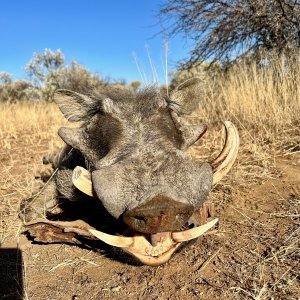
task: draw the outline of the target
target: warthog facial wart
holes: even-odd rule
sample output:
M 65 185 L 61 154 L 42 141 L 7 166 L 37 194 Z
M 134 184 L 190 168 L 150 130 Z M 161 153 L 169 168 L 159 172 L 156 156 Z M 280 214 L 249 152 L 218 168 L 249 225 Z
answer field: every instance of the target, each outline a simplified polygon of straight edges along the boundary
M 54 99 L 65 118 L 72 122 L 80 122 L 76 128 L 60 128 L 58 133 L 66 145 L 58 154 L 46 159 L 56 170 L 54 175 L 38 195 L 22 202 L 20 214 L 28 231 L 37 241 L 50 242 L 64 241 L 78 243 L 80 239 L 99 240 L 112 246 L 121 248 L 144 264 L 151 265 L 159 265 L 166 262 L 183 242 L 199 237 L 215 225 L 219 219 L 212 219 L 198 222 L 201 209 L 205 208 L 207 196 L 212 188 L 231 168 L 237 156 L 239 144 L 239 138 L 237 130 L 231 122 L 225 121 L 226 140 L 223 149 L 217 158 L 211 162 L 199 162 L 192 159 L 188 153 L 189 147 L 199 140 L 207 129 L 206 125 L 189 125 L 186 117 L 194 111 L 198 103 L 193 100 L 191 93 L 198 93 L 197 83 L 175 89 L 169 96 L 163 96 L 155 89 L 150 88 L 134 92 L 126 89 L 107 88 L 100 92 L 96 92 L 86 95 L 67 90 L 57 90 Z M 67 203 L 80 203 L 84 201 L 96 204 L 121 226 L 120 232 L 109 233 L 101 228 L 101 223 L 106 222 L 100 216 L 91 224 L 85 220 L 61 221 L 60 217 L 50 218 L 56 215 L 63 215 L 59 208 Z

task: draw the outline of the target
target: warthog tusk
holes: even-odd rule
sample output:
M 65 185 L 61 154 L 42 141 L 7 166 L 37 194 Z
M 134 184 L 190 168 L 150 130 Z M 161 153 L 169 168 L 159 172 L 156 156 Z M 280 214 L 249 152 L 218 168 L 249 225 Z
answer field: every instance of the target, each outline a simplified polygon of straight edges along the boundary
M 133 255 L 144 264 L 153 266 L 157 266 L 164 263 L 169 260 L 171 256 L 181 244 L 181 243 L 198 237 L 202 235 L 211 228 L 218 222 L 218 219 L 214 219 L 206 224 L 198 227 L 181 232 L 174 232 L 172 233 L 168 232 L 155 234 L 150 237 L 157 240 L 155 244 L 151 244 L 148 237 L 144 235 L 138 235 L 137 231 L 133 237 L 116 236 L 104 233 L 100 231 L 89 228 L 89 232 L 100 240 L 112 246 L 121 247 L 125 251 Z
M 136 248 L 140 250 L 145 247 L 154 249 L 158 246 L 151 246 L 150 242 L 142 235 L 140 236 L 128 237 L 111 235 L 94 229 L 89 229 L 89 232 L 102 241 L 112 246 L 124 248 Z M 191 240 L 197 238 L 202 235 L 215 225 L 219 220 L 216 218 L 211 221 L 203 225 L 190 229 L 180 232 L 174 232 L 166 234 L 166 238 L 165 236 L 162 242 L 168 245 L 168 248 L 175 244 L 180 243 Z
M 92 183 L 91 178 L 91 174 L 89 171 L 82 167 L 78 166 L 76 166 L 73 171 L 72 177 L 72 181 L 75 187 L 81 191 L 82 192 L 92 197 L 94 196 L 93 193 Z
M 213 169 L 213 184 L 215 184 L 221 180 L 223 176 L 225 176 L 229 171 L 234 163 L 237 156 L 239 145 L 239 135 L 237 130 L 234 124 L 229 121 L 224 122 L 226 133 L 226 138 L 224 146 L 221 152 L 217 158 L 210 163 Z
M 180 232 L 173 232 L 172 234 L 172 238 L 174 242 L 180 243 L 191 240 L 197 238 L 202 235 L 211 228 L 218 222 L 218 218 L 216 218 L 211 221 L 203 225 L 190 229 Z
M 129 247 L 132 245 L 134 241 L 132 237 L 117 236 L 108 234 L 94 229 L 91 229 L 88 231 L 100 240 L 112 246 L 124 248 L 128 248 Z

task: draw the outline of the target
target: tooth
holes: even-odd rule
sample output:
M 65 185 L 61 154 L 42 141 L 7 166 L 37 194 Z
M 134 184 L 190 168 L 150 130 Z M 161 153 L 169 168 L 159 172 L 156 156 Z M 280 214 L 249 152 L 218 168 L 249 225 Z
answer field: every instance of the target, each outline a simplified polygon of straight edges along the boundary
M 202 235 L 211 228 L 218 222 L 218 218 L 217 218 L 203 225 L 184 231 L 180 232 L 174 232 L 172 233 L 172 237 L 173 241 L 179 243 L 191 240 L 192 239 L 194 239 Z
M 175 244 L 166 252 L 165 252 L 158 256 L 152 257 L 154 256 L 150 256 L 143 254 L 138 253 L 140 252 L 134 251 L 129 251 L 132 255 L 136 257 L 139 261 L 145 265 L 152 266 L 157 266 L 161 265 L 165 263 L 170 259 L 172 255 L 180 245 L 180 243 L 176 244 Z
M 91 173 L 87 170 L 82 167 L 78 166 L 76 166 L 73 171 L 72 177 L 72 181 L 75 187 L 78 189 L 82 192 L 92 197 L 94 196 L 93 193 L 93 191 L 91 179 Z
M 116 236 L 105 233 L 97 230 L 91 229 L 88 231 L 100 240 L 112 246 L 124 248 L 130 247 L 133 243 L 134 241 L 132 237 Z

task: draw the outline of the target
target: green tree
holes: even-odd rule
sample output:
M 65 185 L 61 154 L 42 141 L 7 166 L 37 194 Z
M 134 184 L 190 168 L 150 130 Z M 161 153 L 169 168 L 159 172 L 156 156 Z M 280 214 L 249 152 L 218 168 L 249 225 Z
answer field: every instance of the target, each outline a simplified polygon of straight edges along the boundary
M 13 80 L 11 74 L 10 74 L 6 72 L 0 72 L 0 102 L 13 102 L 32 99 L 38 99 L 39 95 L 38 90 L 33 86 L 31 82 L 23 80 Z
M 13 80 L 12 81 L 12 77 L 10 73 L 6 72 L 0 72 L 0 86 L 3 86 L 11 84 Z
M 34 53 L 33 57 L 30 62 L 26 65 L 25 70 L 27 74 L 31 77 L 35 85 L 41 89 L 42 93 L 43 99 L 47 101 L 51 101 L 53 97 L 54 92 L 59 86 L 59 77 L 61 72 L 65 66 L 65 59 L 63 53 L 59 50 L 53 51 L 49 49 L 45 49 L 44 53 Z
M 130 87 L 135 91 L 141 86 L 141 82 L 139 80 L 135 80 L 130 83 Z
M 76 61 L 72 61 L 70 66 L 65 66 L 58 74 L 56 78 L 57 82 L 57 87 L 71 90 L 82 93 L 88 93 L 94 90 L 99 88 L 108 83 L 101 79 L 98 73 L 94 74 L 88 71 L 85 67 L 80 65 Z
M 25 69 L 27 73 L 32 79 L 36 87 L 40 88 L 42 99 L 46 101 L 52 101 L 55 90 L 59 88 L 62 89 L 68 89 L 83 93 L 88 93 L 105 85 L 109 83 L 101 79 L 98 73 L 94 74 L 90 72 L 83 66 L 79 65 L 76 61 L 72 61 L 69 66 L 65 64 L 65 59 L 63 54 L 60 50 L 52 51 L 47 49 L 42 53 L 35 53 Z

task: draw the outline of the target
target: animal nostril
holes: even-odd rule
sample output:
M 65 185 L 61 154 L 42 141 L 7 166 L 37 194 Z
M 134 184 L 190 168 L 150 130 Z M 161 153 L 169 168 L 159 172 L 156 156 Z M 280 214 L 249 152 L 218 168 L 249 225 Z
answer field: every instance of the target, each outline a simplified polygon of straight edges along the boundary
M 136 231 L 146 233 L 153 233 L 164 232 L 179 231 L 186 223 L 192 214 L 194 209 L 192 205 L 179 202 L 174 200 L 170 198 L 159 194 L 150 200 L 145 203 L 125 212 L 122 217 L 124 222 L 131 228 Z
M 135 216 L 134 218 L 136 225 L 142 225 L 146 224 L 146 219 L 144 217 L 140 216 Z

